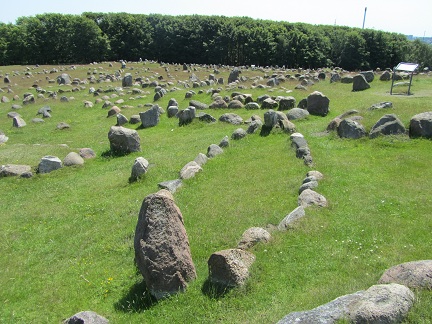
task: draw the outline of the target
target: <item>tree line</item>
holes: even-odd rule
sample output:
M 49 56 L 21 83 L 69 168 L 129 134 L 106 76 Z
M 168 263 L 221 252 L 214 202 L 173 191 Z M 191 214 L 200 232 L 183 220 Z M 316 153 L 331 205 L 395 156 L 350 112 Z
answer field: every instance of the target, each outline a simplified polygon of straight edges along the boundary
M 407 61 L 419 63 L 422 68 L 432 66 L 432 46 L 418 40 L 409 41 L 404 35 L 368 29 L 259 20 L 246 17 L 200 16 L 202 15 L 171 16 L 155 14 L 101 13 L 88 13 L 80 15 L 46 14 L 18 18 L 15 24 L 0 23 L 0 65 L 27 64 L 61 64 L 97 62 L 109 60 L 119 60 L 136 61 L 140 58 L 170 63 L 220 64 L 235 66 L 245 65 L 298 67 L 311 68 L 338 66 L 348 70 L 362 70 L 391 68 L 400 62 Z

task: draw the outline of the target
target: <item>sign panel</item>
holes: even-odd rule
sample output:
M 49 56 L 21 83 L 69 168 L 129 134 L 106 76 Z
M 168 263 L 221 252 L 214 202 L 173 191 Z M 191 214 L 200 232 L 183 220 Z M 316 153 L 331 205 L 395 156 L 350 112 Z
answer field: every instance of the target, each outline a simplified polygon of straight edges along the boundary
M 417 68 L 419 65 L 420 64 L 412 63 L 401 62 L 396 66 L 395 70 L 398 71 L 414 72 Z

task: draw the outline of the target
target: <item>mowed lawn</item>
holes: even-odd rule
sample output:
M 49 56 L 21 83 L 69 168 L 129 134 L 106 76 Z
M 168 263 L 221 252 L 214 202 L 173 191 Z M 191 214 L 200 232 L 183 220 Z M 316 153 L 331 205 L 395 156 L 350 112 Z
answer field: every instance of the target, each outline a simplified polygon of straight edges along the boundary
M 209 161 L 196 177 L 185 181 L 174 197 L 183 215 L 198 278 L 190 284 L 186 292 L 158 302 L 150 297 L 134 264 L 133 236 L 141 203 L 146 196 L 157 191 L 159 182 L 178 178 L 180 168 L 239 127 L 220 122 L 209 124 L 195 120 L 190 125 L 179 127 L 177 119 L 162 115 L 156 128 L 140 129 L 138 125 L 125 125 L 139 132 L 142 151 L 119 157 L 110 155 L 107 133 L 116 122 L 99 103 L 92 108 L 84 108 L 83 100 L 96 101 L 89 88 L 121 87 L 121 82 L 77 85 L 80 91 L 69 92 L 73 87 L 47 82 L 64 72 L 82 80 L 100 73 L 114 73 L 121 65 L 104 63 L 79 66 L 50 74 L 51 66 L 30 67 L 20 66 L 0 67 L 0 75 L 10 74 L 12 94 L 7 92 L 8 85 L 2 83 L 0 97 L 7 96 L 11 102 L 0 104 L 0 128 L 10 139 L 0 147 L 0 164 L 28 164 L 35 170 L 42 156 L 53 155 L 62 159 L 70 152 L 87 146 L 95 150 L 97 157 L 86 161 L 83 167 L 65 167 L 48 174 L 36 174 L 30 179 L 9 177 L 0 179 L 0 323 L 58 323 L 80 311 L 92 310 L 116 323 L 274 323 L 290 312 L 314 308 L 339 296 L 368 288 L 376 283 L 385 269 L 404 262 L 431 258 L 432 204 L 432 142 L 427 139 L 410 139 L 407 135 L 354 140 L 341 139 L 334 133 L 325 133 L 326 127 L 333 118 L 351 109 L 357 110 L 367 131 L 386 113 L 396 114 L 408 129 L 412 115 L 432 110 L 432 77 L 425 75 L 414 76 L 411 96 L 390 94 L 390 82 L 380 82 L 377 76 L 367 91 L 353 92 L 350 84 L 330 83 L 328 78 L 304 90 L 295 89 L 298 81 L 287 81 L 274 88 L 257 88 L 253 84 L 266 84 L 266 79 L 254 79 L 278 73 L 294 75 L 298 71 L 244 70 L 241 75 L 249 79 L 241 84 L 245 89 L 221 87 L 221 96 L 230 96 L 234 92 L 252 94 L 254 100 L 263 95 L 296 97 L 297 103 L 314 91 L 320 91 L 330 99 L 330 113 L 325 117 L 312 116 L 294 123 L 307 140 L 315 164 L 311 169 L 296 157 L 287 134 L 277 130 L 266 136 L 252 134 L 239 141 L 231 140 L 224 153 Z M 315 190 L 328 199 L 328 208 L 307 208 L 305 217 L 287 232 L 273 232 L 271 242 L 252 248 L 256 258 L 246 285 L 220 296 L 207 289 L 207 260 L 213 252 L 237 246 L 243 232 L 250 227 L 276 225 L 297 206 L 298 190 L 307 172 L 314 169 L 325 175 Z M 166 110 L 169 98 L 176 98 L 181 109 L 188 108 L 189 102 L 179 81 L 188 81 L 192 72 L 205 81 L 214 68 L 197 66 L 189 72 L 182 71 L 182 66 L 170 66 L 171 79 L 159 63 L 128 64 L 133 77 L 142 76 L 166 85 L 168 80 L 181 89 L 168 93 L 156 103 Z M 124 95 L 109 100 L 125 99 L 121 113 L 128 117 L 146 110 L 153 101 L 154 89 L 135 87 L 147 92 L 140 95 L 123 90 Z M 432 323 L 432 292 L 416 291 L 416 302 L 405 323 Z M 21 104 L 25 92 L 34 93 L 37 103 L 16 110 L 28 124 L 22 128 L 12 128 L 12 119 L 7 117 L 13 103 Z M 149 172 L 135 184 L 128 181 L 133 162 L 140 155 L 150 162 Z M 206 111 L 217 119 L 224 113 L 234 112 L 246 120 L 254 114 L 263 117 L 266 110 L 248 110 L 244 109 L 210 109 Z M 39 125 L 30 121 L 45 104 L 52 108 L 52 116 Z M 210 104 L 212 100 L 208 90 L 218 85 L 192 89 L 197 93 L 192 99 Z M 44 90 L 59 91 L 56 99 L 37 98 L 36 83 Z M 369 111 L 370 105 L 391 100 L 393 109 Z M 55 126 L 61 122 L 69 123 L 70 129 L 58 130 Z M 221 68 L 219 76 L 228 79 L 229 69 Z M 75 97 L 68 102 L 60 102 L 60 96 Z M 13 95 L 18 95 L 20 100 L 12 101 Z

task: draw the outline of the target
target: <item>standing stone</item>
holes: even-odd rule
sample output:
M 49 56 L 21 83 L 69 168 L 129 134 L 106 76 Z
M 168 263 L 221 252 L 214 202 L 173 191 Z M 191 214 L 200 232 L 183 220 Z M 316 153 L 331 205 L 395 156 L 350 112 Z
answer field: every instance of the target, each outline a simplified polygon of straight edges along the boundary
M 373 82 L 374 78 L 374 72 L 372 71 L 363 71 L 359 73 L 364 76 L 367 82 L 369 83 Z
M 195 117 L 195 115 L 196 111 L 194 107 L 190 107 L 183 110 L 180 110 L 177 114 L 177 115 L 179 119 L 179 126 L 181 126 L 186 125 L 191 123 Z
M 143 128 L 147 128 L 156 126 L 159 122 L 160 110 L 158 105 L 153 105 L 150 109 L 144 112 L 139 113 Z
M 142 157 L 137 157 L 139 158 L 136 158 L 132 167 L 131 175 L 130 177 L 130 181 L 135 181 L 142 177 L 148 171 L 149 163 L 146 159 Z
M 78 153 L 74 152 L 70 152 L 64 159 L 63 161 L 63 165 L 66 166 L 82 165 L 84 164 L 84 160 Z
M 271 109 L 264 113 L 264 123 L 265 127 L 272 128 L 278 124 L 278 116 L 274 110 Z
M 289 120 L 298 120 L 307 118 L 310 114 L 309 113 L 306 109 L 298 108 L 291 108 L 286 114 Z
M 381 74 L 380 79 L 380 81 L 390 81 L 391 77 L 391 75 L 389 71 L 385 71 Z
M 239 125 L 243 123 L 243 119 L 238 115 L 233 113 L 225 113 L 219 117 L 219 121 L 229 123 L 235 125 Z
M 159 183 L 158 182 L 158 186 L 161 190 L 162 189 L 168 190 L 171 194 L 174 194 L 178 188 L 182 186 L 182 180 L 180 179 L 176 179 L 174 180 L 170 180 Z
M 42 174 L 45 173 L 49 173 L 55 170 L 62 168 L 62 162 L 58 157 L 52 156 L 44 156 L 41 160 L 38 166 L 37 172 Z
M 228 83 L 231 83 L 237 81 L 239 79 L 239 75 L 241 72 L 237 67 L 233 69 L 230 73 L 228 79 Z
M 412 138 L 422 137 L 427 138 L 432 138 L 432 111 L 428 112 L 426 112 L 418 114 L 412 117 L 410 121 L 409 130 L 409 136 Z
M 132 75 L 129 73 L 125 73 L 127 74 L 123 77 L 122 82 L 122 87 L 131 87 L 133 82 Z
M 220 141 L 219 146 L 220 148 L 224 148 L 229 147 L 229 139 L 227 135 Z
M 358 74 L 353 77 L 353 86 L 352 91 L 362 91 L 370 88 L 370 86 L 363 74 Z
M 110 143 L 110 150 L 116 154 L 127 154 L 133 152 L 137 152 L 141 151 L 140 142 L 140 138 L 137 131 L 119 126 L 112 126 L 108 134 L 108 138 Z
M 241 249 L 229 249 L 216 252 L 211 255 L 208 261 L 209 279 L 212 283 L 227 287 L 235 287 L 244 285 L 249 276 L 249 269 L 255 260 L 255 256 L 251 253 Z
M 57 77 L 57 82 L 59 85 L 61 84 L 68 85 L 66 84 L 71 84 L 70 76 L 68 74 L 64 73 L 62 74 L 61 75 Z
M 307 97 L 307 109 L 310 114 L 324 117 L 325 116 L 329 113 L 329 104 L 330 100 L 324 95 L 320 92 L 316 91 L 312 93 Z
M 167 109 L 167 114 L 168 118 L 170 118 L 176 116 L 179 110 L 178 106 L 169 106 Z
M 188 282 L 196 279 L 196 271 L 192 260 L 189 243 L 182 215 L 175 203 L 172 194 L 166 190 L 161 190 L 155 194 L 151 194 L 144 199 L 140 210 L 134 238 L 135 260 L 140 271 L 151 294 L 157 299 L 161 299 L 185 290 Z
M 198 165 L 202 167 L 203 165 L 207 163 L 208 159 L 208 157 L 202 153 L 199 153 L 194 160 Z
M 0 144 L 2 144 L 7 142 L 9 138 L 0 130 Z
M 245 130 L 241 128 L 236 129 L 232 134 L 231 137 L 233 140 L 238 140 L 243 138 L 246 137 L 247 134 Z

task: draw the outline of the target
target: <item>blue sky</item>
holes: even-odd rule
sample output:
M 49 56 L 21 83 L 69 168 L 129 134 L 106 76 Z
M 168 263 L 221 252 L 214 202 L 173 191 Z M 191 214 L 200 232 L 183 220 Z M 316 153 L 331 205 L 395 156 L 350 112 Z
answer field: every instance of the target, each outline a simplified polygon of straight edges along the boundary
M 9 23 L 14 23 L 18 17 L 47 13 L 80 14 L 84 12 L 122 12 L 146 14 L 155 13 L 171 15 L 185 15 L 189 14 L 235 16 L 245 16 L 260 19 L 266 19 L 278 21 L 303 22 L 312 24 L 339 25 L 354 27 L 362 27 L 365 7 L 367 8 L 365 27 L 380 30 L 418 36 L 432 37 L 432 0 L 297 0 L 293 1 L 289 0 L 185 0 L 137 0 L 118 1 L 112 0 L 73 0 L 69 1 L 59 0 L 10 0 L 2 2 L 0 14 L 0 22 Z

